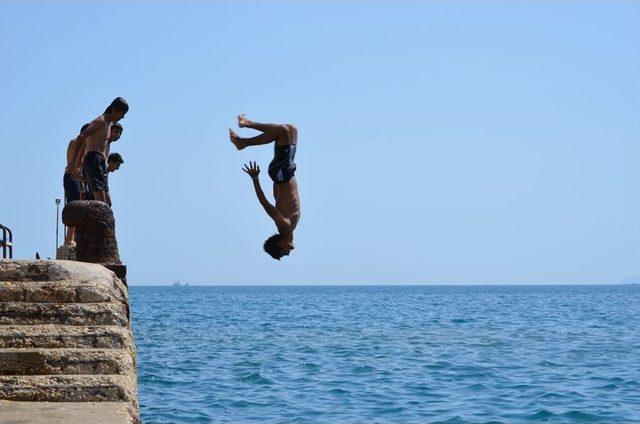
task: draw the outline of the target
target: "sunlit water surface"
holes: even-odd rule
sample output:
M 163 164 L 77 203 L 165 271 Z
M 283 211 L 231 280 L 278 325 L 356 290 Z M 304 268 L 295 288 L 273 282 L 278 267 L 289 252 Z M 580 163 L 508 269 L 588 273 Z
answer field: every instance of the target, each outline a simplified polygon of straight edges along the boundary
M 142 417 L 145 423 L 509 423 L 532 422 L 573 423 L 640 423 L 640 286 L 458 286 L 274 287 L 135 287 L 130 289 L 133 323 L 138 353 L 138 379 Z

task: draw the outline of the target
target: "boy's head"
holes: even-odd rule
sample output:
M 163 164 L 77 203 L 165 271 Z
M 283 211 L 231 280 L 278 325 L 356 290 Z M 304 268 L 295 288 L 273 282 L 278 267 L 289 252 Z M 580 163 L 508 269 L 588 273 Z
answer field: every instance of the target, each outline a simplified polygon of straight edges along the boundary
M 118 140 L 121 136 L 123 131 L 123 127 L 120 123 L 116 122 L 111 125 L 110 135 L 109 140 L 110 142 L 114 142 Z
M 124 163 L 124 161 L 122 157 L 119 153 L 111 153 L 108 158 L 107 162 L 107 166 L 108 172 L 113 172 L 119 169 L 120 165 Z
M 267 239 L 264 243 L 263 247 L 266 253 L 267 253 L 276 260 L 280 260 L 281 256 L 288 256 L 294 248 L 293 244 L 288 240 L 281 234 L 274 234 Z
M 118 97 L 113 100 L 111 104 L 105 110 L 104 114 L 110 116 L 112 122 L 116 122 L 123 118 L 128 111 L 129 107 L 126 101 L 122 97 Z

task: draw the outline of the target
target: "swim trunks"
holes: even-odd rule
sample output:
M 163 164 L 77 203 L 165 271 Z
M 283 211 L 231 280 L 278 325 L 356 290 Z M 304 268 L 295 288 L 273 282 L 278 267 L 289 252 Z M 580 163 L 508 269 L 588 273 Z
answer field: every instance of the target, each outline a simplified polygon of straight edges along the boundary
M 292 144 L 288 145 L 276 145 L 274 147 L 274 158 L 270 164 L 268 169 L 268 173 L 272 180 L 277 184 L 288 182 L 294 175 L 297 167 L 294 161 L 296 152 L 296 145 Z
M 82 192 L 82 200 L 95 200 L 95 198 L 93 194 L 90 190 L 87 189 L 86 184 L 85 185 L 85 191 Z
M 83 172 L 86 183 L 90 192 L 99 191 L 109 191 L 108 185 L 107 168 L 105 157 L 101 152 L 91 151 L 85 156 L 83 166 Z
M 66 204 L 72 201 L 81 200 L 80 183 L 72 178 L 72 177 L 69 173 L 65 172 L 63 179 L 63 183 L 65 196 L 65 204 Z

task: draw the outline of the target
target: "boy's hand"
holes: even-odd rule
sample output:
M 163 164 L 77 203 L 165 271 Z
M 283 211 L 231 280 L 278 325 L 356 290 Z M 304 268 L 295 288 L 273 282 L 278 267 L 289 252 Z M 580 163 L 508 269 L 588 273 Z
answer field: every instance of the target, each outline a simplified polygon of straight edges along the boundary
M 258 179 L 259 173 L 260 173 L 260 169 L 256 162 L 249 162 L 249 165 L 245 164 L 243 168 L 243 171 L 248 174 L 251 178 L 255 180 Z

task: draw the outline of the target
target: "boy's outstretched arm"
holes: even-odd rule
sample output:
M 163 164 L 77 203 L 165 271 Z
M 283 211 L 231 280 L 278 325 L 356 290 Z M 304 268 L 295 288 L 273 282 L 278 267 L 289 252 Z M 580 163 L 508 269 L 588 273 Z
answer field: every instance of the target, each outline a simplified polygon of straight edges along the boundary
M 260 169 L 255 162 L 250 162 L 249 165 L 245 164 L 243 170 L 246 173 L 252 178 L 255 191 L 259 201 L 268 215 L 273 219 L 279 230 L 287 230 L 291 225 L 289 219 L 283 216 L 281 212 L 276 209 L 267 199 L 260 185 L 259 178 Z

